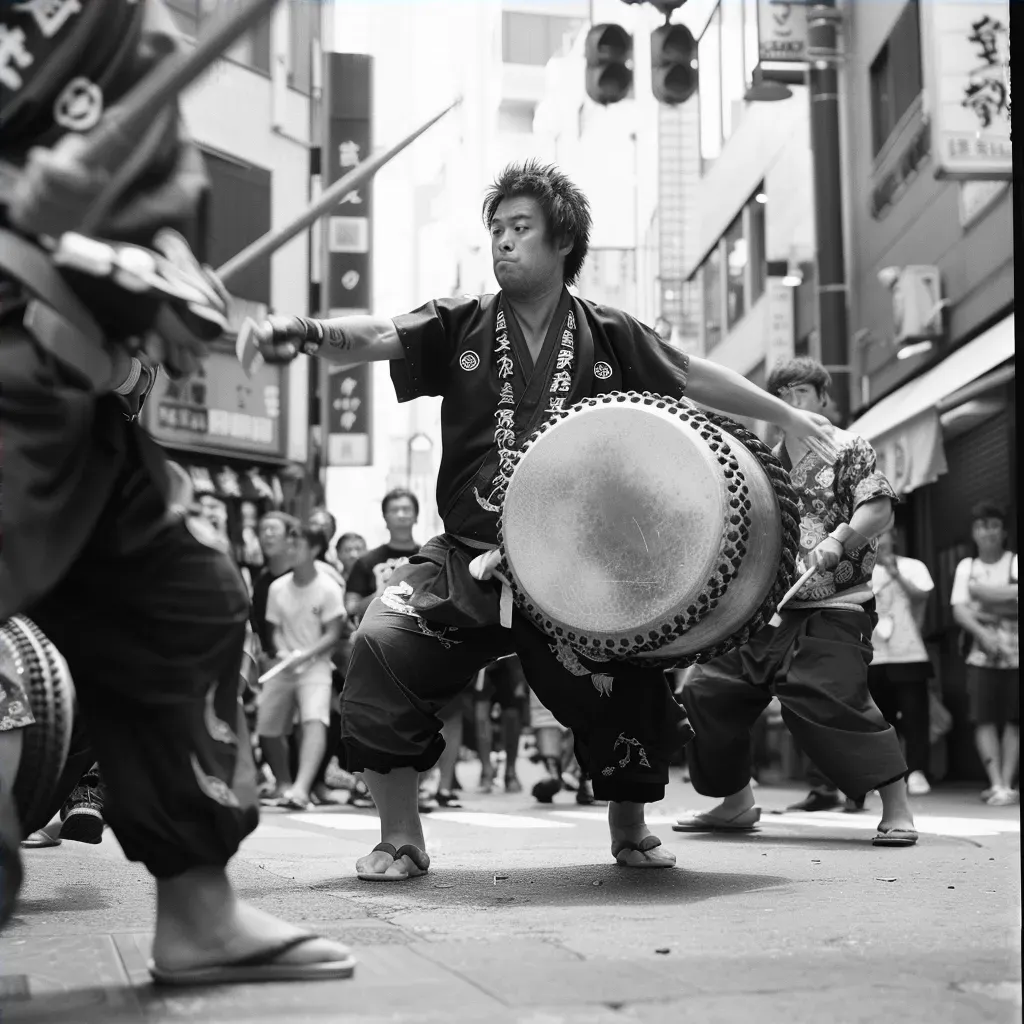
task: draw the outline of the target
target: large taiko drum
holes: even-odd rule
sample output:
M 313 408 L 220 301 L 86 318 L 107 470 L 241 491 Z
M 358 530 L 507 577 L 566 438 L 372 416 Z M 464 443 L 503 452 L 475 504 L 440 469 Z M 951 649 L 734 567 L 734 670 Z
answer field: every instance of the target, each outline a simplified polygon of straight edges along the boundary
M 27 835 L 47 824 L 58 782 L 66 762 L 70 746 L 75 698 L 74 689 L 67 662 L 31 619 L 18 615 L 0 623 L 0 680 L 16 684 L 24 694 L 34 715 L 35 724 L 25 727 L 21 760 L 14 790 L 14 795 L 23 834 Z
M 681 666 L 714 658 L 741 644 L 769 621 L 793 577 L 798 541 L 798 515 L 788 475 L 764 443 L 737 424 L 682 402 L 625 392 L 586 400 L 555 416 L 524 444 L 507 479 L 500 524 L 503 567 L 518 606 L 542 631 L 588 657 Z

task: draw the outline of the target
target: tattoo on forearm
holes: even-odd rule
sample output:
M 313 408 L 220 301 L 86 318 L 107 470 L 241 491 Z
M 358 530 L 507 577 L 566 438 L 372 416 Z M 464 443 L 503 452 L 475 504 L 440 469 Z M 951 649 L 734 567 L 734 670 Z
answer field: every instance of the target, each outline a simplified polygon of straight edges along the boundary
M 330 324 L 326 326 L 327 339 L 330 346 L 341 351 L 347 351 L 351 349 L 352 344 L 351 340 L 346 334 L 342 328 L 336 325 Z

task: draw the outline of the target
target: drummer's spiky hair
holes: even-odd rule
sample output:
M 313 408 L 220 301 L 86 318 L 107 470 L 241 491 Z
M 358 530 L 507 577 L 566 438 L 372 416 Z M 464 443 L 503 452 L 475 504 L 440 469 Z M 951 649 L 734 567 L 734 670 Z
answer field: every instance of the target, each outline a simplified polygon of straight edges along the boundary
M 483 220 L 488 229 L 500 202 L 523 195 L 537 199 L 544 213 L 549 237 L 562 244 L 572 241 L 572 248 L 565 258 L 563 276 L 565 285 L 572 285 L 577 280 L 588 252 L 591 218 L 589 202 L 581 190 L 553 165 L 543 165 L 533 159 L 520 164 L 510 164 L 501 173 L 487 191 L 483 205 Z

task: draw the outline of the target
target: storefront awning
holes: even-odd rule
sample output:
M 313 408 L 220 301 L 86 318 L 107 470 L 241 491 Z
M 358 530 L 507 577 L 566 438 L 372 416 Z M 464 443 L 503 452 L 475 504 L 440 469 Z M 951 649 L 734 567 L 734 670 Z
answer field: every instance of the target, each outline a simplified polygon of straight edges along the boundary
M 941 402 L 1014 356 L 1014 318 L 1011 314 L 977 338 L 956 351 L 930 370 L 904 385 L 878 403 L 850 426 L 850 431 L 869 439 L 876 451 L 879 467 L 900 495 L 936 481 L 947 470 L 940 419 Z
M 974 340 L 954 352 L 934 367 L 886 396 L 851 425 L 848 429 L 874 443 L 880 437 L 936 407 L 943 399 L 1014 356 L 1014 315 L 1010 314 Z

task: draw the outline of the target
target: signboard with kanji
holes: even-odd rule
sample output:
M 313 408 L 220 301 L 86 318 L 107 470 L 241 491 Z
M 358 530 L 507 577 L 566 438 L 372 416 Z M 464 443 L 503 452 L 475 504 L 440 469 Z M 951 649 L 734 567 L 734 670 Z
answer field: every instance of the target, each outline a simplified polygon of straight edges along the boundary
M 230 349 L 215 348 L 210 351 L 193 376 L 183 381 L 172 381 L 164 372 L 159 375 L 143 409 L 143 422 L 151 434 L 162 444 L 199 450 L 213 450 L 244 454 L 285 457 L 286 449 L 283 379 L 282 366 L 264 365 L 249 377 Z
M 759 58 L 762 63 L 779 62 L 803 62 L 807 60 L 808 29 L 807 8 L 803 3 L 784 0 L 758 0 L 757 9 L 759 48 Z
M 927 90 L 935 97 L 932 121 L 932 145 L 937 177 L 964 179 L 1008 179 L 1012 177 L 1012 155 L 1010 135 L 1010 96 L 1008 66 L 1009 44 L 1009 2 L 947 2 L 922 4 L 925 33 L 931 60 L 924 63 L 929 72 Z
M 323 134 L 322 171 L 324 189 L 338 181 L 371 155 L 372 59 L 369 55 L 329 53 L 324 55 L 325 120 Z M 371 275 L 372 243 L 372 188 L 368 182 L 344 194 L 338 204 L 325 219 L 322 295 L 330 316 L 370 312 L 372 304 Z M 329 368 L 323 408 L 327 439 L 325 453 L 327 466 L 360 466 L 372 463 L 371 432 L 372 374 L 366 365 L 342 371 Z

